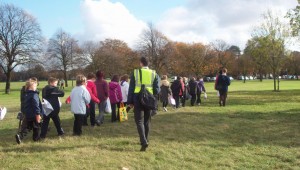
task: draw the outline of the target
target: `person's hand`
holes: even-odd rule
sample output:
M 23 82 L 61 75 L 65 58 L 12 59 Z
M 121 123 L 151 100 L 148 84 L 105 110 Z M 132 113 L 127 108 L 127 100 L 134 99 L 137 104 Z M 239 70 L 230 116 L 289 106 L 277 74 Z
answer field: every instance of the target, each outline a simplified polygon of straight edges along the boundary
M 36 115 L 36 119 L 37 123 L 40 123 L 41 121 L 41 116 L 40 115 Z
M 129 104 L 129 107 L 132 108 L 135 106 L 133 104 Z

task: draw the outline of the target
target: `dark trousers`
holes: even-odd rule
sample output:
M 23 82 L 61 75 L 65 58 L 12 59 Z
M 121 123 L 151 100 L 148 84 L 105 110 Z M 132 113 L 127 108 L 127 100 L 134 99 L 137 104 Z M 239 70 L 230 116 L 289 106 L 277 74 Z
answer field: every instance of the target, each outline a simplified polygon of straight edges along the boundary
M 201 93 L 197 93 L 197 99 L 196 103 L 199 104 L 201 103 Z
M 89 109 L 90 113 L 89 111 L 90 115 L 90 120 L 91 126 L 94 126 L 95 124 L 95 104 L 92 100 L 89 105 L 91 107 Z
M 119 113 L 120 103 L 116 103 L 112 104 L 111 102 L 112 115 L 111 113 L 111 122 L 115 122 L 119 120 Z
M 23 137 L 27 135 L 28 131 L 27 121 L 26 117 L 24 113 L 22 113 L 23 114 L 22 121 L 21 119 L 20 123 L 19 127 L 20 126 L 19 132 L 21 139 L 25 138 Z
M 163 107 L 167 107 L 168 103 L 168 101 L 164 101 L 162 102 L 163 106 Z
M 34 140 L 32 141 L 38 141 L 40 138 L 40 127 L 39 123 L 38 123 L 34 120 L 31 120 L 27 121 L 27 123 L 28 129 L 32 129 L 33 133 L 32 139 Z
M 150 114 L 151 110 L 145 109 L 137 102 L 135 102 L 134 105 L 134 113 L 135 123 L 136 123 L 141 145 L 149 144 L 148 143 L 148 136 L 150 129 Z
M 50 122 L 50 118 L 51 118 L 55 125 L 58 135 L 60 135 L 64 134 L 64 132 L 62 128 L 61 127 L 60 119 L 59 115 L 59 111 L 54 111 L 52 112 L 47 116 L 44 115 L 43 117 L 43 121 L 41 131 L 41 138 L 45 138 L 47 134 L 49 122 Z
M 181 98 L 181 102 L 183 107 L 185 107 L 186 99 L 186 94 L 184 94 Z
M 227 93 L 226 91 L 219 91 L 219 96 L 220 94 L 219 99 L 219 105 L 221 106 L 225 106 L 226 105 Z
M 177 109 L 179 106 L 179 97 L 180 99 L 179 95 L 173 95 L 173 97 L 175 100 L 176 105 L 175 105 Z
M 78 135 L 79 137 L 82 133 L 82 126 L 85 115 L 81 114 L 74 114 L 74 119 L 75 117 L 73 128 L 73 135 Z
M 191 106 L 194 106 L 196 99 L 196 94 L 191 94 Z
M 90 115 L 90 107 L 86 106 L 86 113 L 83 120 L 83 125 L 88 125 L 87 120 L 88 122 L 88 118 Z
M 90 120 L 91 126 L 94 126 L 96 122 L 95 117 L 95 104 L 92 100 L 89 104 L 89 107 L 86 107 L 86 116 L 85 114 L 83 125 L 88 125 L 88 117 L 90 117 Z

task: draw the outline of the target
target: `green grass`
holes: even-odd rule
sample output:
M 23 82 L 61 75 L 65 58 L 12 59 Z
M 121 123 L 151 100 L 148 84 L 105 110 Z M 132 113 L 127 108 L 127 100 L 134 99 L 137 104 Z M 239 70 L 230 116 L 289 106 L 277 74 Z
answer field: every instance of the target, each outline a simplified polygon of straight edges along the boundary
M 153 118 L 150 134 L 150 144 L 146 153 L 139 152 L 139 140 L 132 112 L 129 113 L 129 121 L 122 123 L 109 123 L 110 118 L 107 114 L 103 126 L 93 128 L 83 127 L 83 135 L 79 137 L 72 137 L 73 116 L 70 111 L 70 106 L 64 104 L 60 113 L 62 125 L 66 133 L 65 137 L 57 138 L 55 128 L 52 122 L 50 123 L 51 129 L 46 140 L 38 143 L 31 142 L 31 133 L 21 145 L 17 145 L 14 138 L 18 124 L 16 115 L 19 110 L 19 90 L 23 83 L 12 83 L 12 93 L 8 95 L 4 94 L 4 84 L 0 82 L 0 105 L 8 107 L 8 113 L 4 120 L 0 121 L 0 169 L 121 169 L 125 167 L 132 169 L 300 169 L 300 81 L 281 81 L 281 92 L 273 92 L 273 81 L 260 82 L 256 81 L 249 81 L 244 84 L 240 81 L 233 81 L 228 96 L 228 105 L 224 108 L 217 105 L 218 99 L 212 83 L 205 83 L 209 98 L 203 101 L 202 105 L 193 107 L 189 106 L 175 110 L 169 107 L 169 112 L 160 111 L 158 115 Z M 71 88 L 66 88 L 67 95 L 62 100 L 66 98 L 70 92 Z M 44 86 L 46 82 L 41 82 L 39 89 Z

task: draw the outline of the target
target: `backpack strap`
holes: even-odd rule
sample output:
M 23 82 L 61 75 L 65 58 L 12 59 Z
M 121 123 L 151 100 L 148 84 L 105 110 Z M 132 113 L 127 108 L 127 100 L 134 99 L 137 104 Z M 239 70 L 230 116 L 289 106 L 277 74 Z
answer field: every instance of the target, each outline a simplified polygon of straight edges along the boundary
M 140 82 L 143 86 L 142 81 L 142 72 L 140 68 L 139 70 Z

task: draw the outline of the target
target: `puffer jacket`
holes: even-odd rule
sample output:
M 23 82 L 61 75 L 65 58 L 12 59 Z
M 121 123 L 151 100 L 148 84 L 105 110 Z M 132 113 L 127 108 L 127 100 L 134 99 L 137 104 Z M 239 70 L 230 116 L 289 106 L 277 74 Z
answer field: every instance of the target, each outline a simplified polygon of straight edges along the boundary
M 120 85 L 116 82 L 110 82 L 109 85 L 109 94 L 110 102 L 113 104 L 121 102 L 123 100 L 122 95 L 121 89 Z
M 24 98 L 24 112 L 27 120 L 30 121 L 34 120 L 36 119 L 36 115 L 42 115 L 42 106 L 40 101 L 39 96 L 37 91 L 30 90 L 26 90 L 26 92 Z

